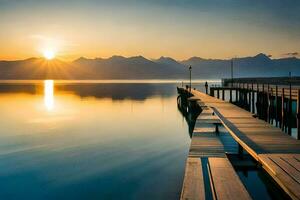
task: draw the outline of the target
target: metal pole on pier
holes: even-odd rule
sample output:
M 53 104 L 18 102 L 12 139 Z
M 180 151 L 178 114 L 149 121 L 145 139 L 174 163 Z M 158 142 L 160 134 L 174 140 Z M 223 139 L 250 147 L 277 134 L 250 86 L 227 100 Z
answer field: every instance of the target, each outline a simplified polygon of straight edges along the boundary
M 233 87 L 233 57 L 231 60 L 231 87 Z
M 190 65 L 189 69 L 190 75 L 190 84 L 189 91 L 191 92 L 192 85 L 191 81 L 192 71 L 192 67 Z

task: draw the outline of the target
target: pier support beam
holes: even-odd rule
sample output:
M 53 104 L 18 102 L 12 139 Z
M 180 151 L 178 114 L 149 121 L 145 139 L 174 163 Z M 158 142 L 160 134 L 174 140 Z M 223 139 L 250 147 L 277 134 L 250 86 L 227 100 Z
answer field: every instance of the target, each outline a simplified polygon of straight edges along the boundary
M 267 113 L 266 120 L 269 124 L 270 122 L 270 93 L 269 92 L 270 88 L 268 83 L 267 88 L 267 94 L 266 92 L 267 98 L 266 102 L 267 108 Z
M 252 92 L 251 93 L 252 97 L 251 98 L 252 102 L 251 100 L 252 107 L 251 105 L 252 109 L 252 112 L 254 115 L 255 111 L 255 98 L 254 100 L 255 96 L 255 95 L 253 83 L 252 82 L 251 88 Z
M 285 112 L 284 107 L 284 102 L 285 98 L 284 91 L 285 93 L 284 88 L 282 88 L 281 103 L 281 120 L 280 127 L 282 130 L 283 131 L 284 131 L 285 121 L 285 117 L 284 110 Z
M 214 90 L 215 92 L 214 88 L 210 87 L 210 96 L 214 97 Z
M 287 123 L 288 127 L 288 134 L 291 135 L 292 133 L 292 117 L 293 119 L 292 114 L 292 89 L 290 84 L 289 93 L 289 99 L 288 104 L 289 102 L 288 106 L 289 104 L 288 109 L 288 125 Z
M 296 139 L 298 139 L 299 141 L 300 137 L 300 89 L 298 89 L 297 102 L 297 132 Z
M 278 87 L 276 84 L 275 93 L 275 119 L 276 127 L 278 127 L 279 117 L 279 113 L 278 110 L 279 112 L 279 108 L 278 93 Z
M 225 89 L 222 89 L 222 100 L 225 100 Z

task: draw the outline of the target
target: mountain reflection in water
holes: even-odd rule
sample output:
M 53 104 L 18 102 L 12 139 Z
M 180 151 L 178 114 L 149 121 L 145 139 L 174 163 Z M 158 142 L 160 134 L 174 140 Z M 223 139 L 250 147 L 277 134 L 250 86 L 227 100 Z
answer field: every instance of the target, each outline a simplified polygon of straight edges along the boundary
M 180 195 L 186 157 L 190 141 L 187 124 L 177 108 L 176 84 L 166 83 L 161 84 L 149 83 L 74 83 L 64 84 L 49 80 L 38 83 L 4 83 L 0 84 L 0 178 L 0 199 L 165 199 L 178 199 Z

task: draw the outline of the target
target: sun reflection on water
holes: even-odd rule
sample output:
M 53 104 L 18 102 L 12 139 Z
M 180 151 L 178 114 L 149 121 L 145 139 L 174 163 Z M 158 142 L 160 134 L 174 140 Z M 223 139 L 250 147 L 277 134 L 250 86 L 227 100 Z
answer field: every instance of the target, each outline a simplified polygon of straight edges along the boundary
M 52 80 L 45 80 L 44 83 L 44 104 L 47 110 L 53 110 L 54 106 L 54 81 Z

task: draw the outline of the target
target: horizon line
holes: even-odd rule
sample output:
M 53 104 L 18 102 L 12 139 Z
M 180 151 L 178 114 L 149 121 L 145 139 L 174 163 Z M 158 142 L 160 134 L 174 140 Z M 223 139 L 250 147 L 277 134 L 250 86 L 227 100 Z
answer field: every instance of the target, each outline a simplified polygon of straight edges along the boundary
M 59 56 L 58 56 L 52 60 L 57 60 L 67 62 L 73 62 L 82 58 L 84 59 L 91 60 L 101 59 L 105 60 L 110 59 L 114 57 L 119 57 L 126 58 L 126 59 L 138 57 L 142 57 L 150 61 L 155 61 L 161 58 L 170 58 L 178 62 L 181 62 L 189 60 L 192 58 L 197 58 L 207 60 L 228 60 L 244 58 L 254 57 L 260 55 L 264 55 L 272 60 L 280 59 L 293 58 L 300 59 L 300 56 L 294 55 L 285 55 L 287 56 L 282 55 L 281 57 L 274 57 L 265 53 L 263 53 L 261 52 L 254 55 L 240 56 L 234 56 L 230 58 L 206 58 L 198 56 L 192 56 L 185 59 L 176 59 L 170 56 L 165 56 L 163 55 L 157 58 L 149 58 L 142 55 L 122 56 L 124 55 L 112 55 L 108 57 L 95 57 L 79 56 L 78 58 L 74 59 L 64 59 Z M 0 61 L 8 61 L 6 62 L 15 61 L 23 61 L 33 59 L 42 59 L 46 60 L 45 58 L 41 56 L 39 57 L 32 56 L 32 57 L 23 58 L 11 59 L 1 59 L 0 57 Z M 52 61 L 50 60 L 49 60 L 50 62 Z

